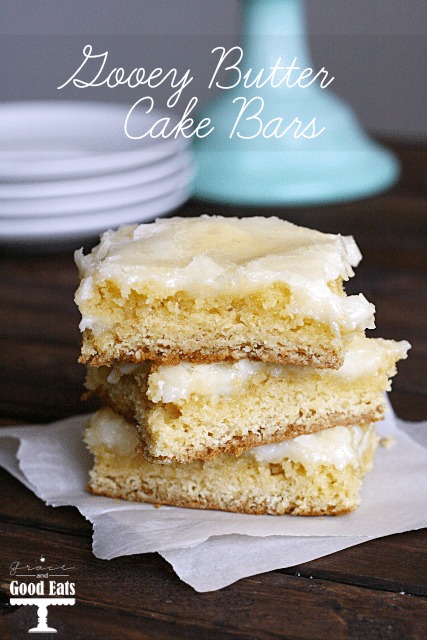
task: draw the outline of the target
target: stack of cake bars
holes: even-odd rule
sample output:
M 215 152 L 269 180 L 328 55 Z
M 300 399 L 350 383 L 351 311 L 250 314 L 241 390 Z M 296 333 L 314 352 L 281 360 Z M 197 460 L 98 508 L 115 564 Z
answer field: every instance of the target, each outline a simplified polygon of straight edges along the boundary
M 274 218 L 229 218 L 204 216 L 190 219 L 175 218 L 106 232 L 90 254 L 76 253 L 81 282 L 75 298 L 82 315 L 83 344 L 80 360 L 87 365 L 87 393 L 99 395 L 103 406 L 91 419 L 84 438 L 95 459 L 88 487 L 92 493 L 135 501 L 257 514 L 338 515 L 354 510 L 359 505 L 362 476 L 371 468 L 378 440 L 373 425 L 384 416 L 386 392 L 398 360 L 406 357 L 408 342 L 365 338 L 364 330 L 373 327 L 374 307 L 361 295 L 347 296 L 342 286 L 362 257 L 353 239 L 314 231 Z

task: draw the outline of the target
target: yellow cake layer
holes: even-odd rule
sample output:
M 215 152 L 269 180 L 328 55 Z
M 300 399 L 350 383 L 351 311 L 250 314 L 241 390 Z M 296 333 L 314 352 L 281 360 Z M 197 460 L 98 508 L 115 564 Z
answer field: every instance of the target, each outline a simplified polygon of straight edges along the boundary
M 197 459 L 208 459 L 227 452 L 238 453 L 254 446 L 287 439 L 339 425 L 365 425 L 382 419 L 385 407 L 384 392 L 390 389 L 390 378 L 396 373 L 396 361 L 407 356 L 408 343 L 357 336 L 350 341 L 343 366 L 337 370 L 318 369 L 288 365 L 282 366 L 244 360 L 234 363 L 222 363 L 207 365 L 193 365 L 186 362 L 176 366 L 124 365 L 112 367 L 88 367 L 87 388 L 98 392 L 104 402 L 131 421 L 136 422 L 141 435 L 143 454 L 148 461 L 167 463 L 174 461 L 185 463 Z
M 89 490 L 93 493 L 127 500 L 195 508 L 216 509 L 252 514 L 337 515 L 348 513 L 359 506 L 361 479 L 371 468 L 377 441 L 373 427 L 341 427 L 327 430 L 327 437 L 317 434 L 296 438 L 286 452 L 272 453 L 267 446 L 254 449 L 237 458 L 230 454 L 224 454 L 212 460 L 181 464 L 159 465 L 148 462 L 137 451 L 138 436 L 136 427 L 105 407 L 94 415 L 86 432 L 85 440 L 94 457 L 94 465 L 90 475 Z
M 341 283 L 353 275 L 352 266 L 358 265 L 360 254 L 353 239 L 317 232 L 274 218 L 227 218 L 203 216 L 199 218 L 159 220 L 152 224 L 125 227 L 104 234 L 99 245 L 86 256 L 76 253 L 81 282 L 75 298 L 83 317 L 80 326 L 83 336 L 81 362 L 105 366 L 117 360 L 132 362 L 161 361 L 170 364 L 183 360 L 201 363 L 248 357 L 277 363 L 312 364 L 318 367 L 338 368 L 343 361 L 344 336 L 373 327 L 373 307 L 362 295 L 346 297 Z

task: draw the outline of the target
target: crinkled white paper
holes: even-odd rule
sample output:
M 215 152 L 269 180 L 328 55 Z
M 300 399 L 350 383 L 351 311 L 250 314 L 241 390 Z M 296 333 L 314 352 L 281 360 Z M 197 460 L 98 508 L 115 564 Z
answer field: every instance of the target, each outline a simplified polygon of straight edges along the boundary
M 380 436 L 390 436 L 396 440 L 391 448 L 378 448 L 373 471 L 364 480 L 361 506 L 355 513 L 337 517 L 258 516 L 170 507 L 153 508 L 153 506 L 94 496 L 85 491 L 91 458 L 82 442 L 82 431 L 87 421 L 87 416 L 74 417 L 45 426 L 0 428 L 0 463 L 44 501 L 51 506 L 73 505 L 94 524 L 93 551 L 98 558 L 110 559 L 118 556 L 157 551 L 170 563 L 181 578 L 200 592 L 220 588 L 243 577 L 308 561 L 374 538 L 427 526 L 427 483 L 426 479 L 427 459 L 427 425 L 398 422 L 390 411 L 386 419 L 376 427 Z M 417 442 L 406 434 L 413 433 Z

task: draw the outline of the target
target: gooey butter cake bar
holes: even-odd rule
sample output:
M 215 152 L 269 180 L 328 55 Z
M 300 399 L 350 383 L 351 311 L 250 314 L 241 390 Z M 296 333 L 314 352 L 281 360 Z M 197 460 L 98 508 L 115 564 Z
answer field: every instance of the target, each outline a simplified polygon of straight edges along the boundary
M 371 466 L 377 441 L 372 424 L 384 416 L 384 391 L 388 390 L 398 360 L 406 357 L 409 343 L 366 338 L 363 331 L 374 326 L 374 307 L 362 295 L 346 296 L 343 285 L 362 258 L 353 239 L 306 229 L 276 218 L 229 218 L 203 216 L 199 218 L 172 218 L 106 232 L 90 254 L 76 253 L 81 280 L 75 299 L 82 314 L 81 328 L 83 336 L 81 361 L 87 364 L 87 390 L 98 395 L 104 407 L 91 419 L 85 437 L 95 459 L 88 490 L 104 495 L 161 504 L 257 513 L 313 515 L 347 513 L 358 506 L 361 479 Z

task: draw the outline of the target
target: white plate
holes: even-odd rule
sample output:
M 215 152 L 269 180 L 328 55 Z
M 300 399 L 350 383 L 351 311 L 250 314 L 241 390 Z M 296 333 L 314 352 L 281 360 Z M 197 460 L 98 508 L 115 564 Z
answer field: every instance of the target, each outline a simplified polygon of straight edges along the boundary
M 147 137 L 140 140 L 132 140 L 126 136 L 124 128 L 125 121 L 131 105 L 53 101 L 47 102 L 6 103 L 0 106 L 0 181 L 50 179 L 92 175 L 104 172 L 123 170 L 167 157 L 188 146 L 188 141 L 181 137 L 168 139 Z M 146 131 L 161 117 L 170 117 L 171 114 L 157 111 L 145 114 L 142 109 L 134 111 L 130 120 L 130 133 L 137 136 Z
M 140 204 L 107 212 L 103 215 L 83 215 L 57 219 L 44 218 L 8 222 L 7 226 L 0 220 L 0 243 L 4 245 L 40 243 L 46 244 L 50 241 L 58 241 L 76 239 L 83 239 L 102 232 L 109 228 L 115 228 L 121 225 L 147 221 L 157 216 L 163 215 L 178 207 L 186 201 L 190 195 L 190 189 L 185 187 L 159 198 Z
M 102 211 L 124 207 L 154 199 L 175 191 L 188 185 L 191 181 L 193 174 L 193 168 L 187 166 L 182 170 L 168 177 L 149 183 L 123 189 L 118 189 L 61 198 L 47 198 L 12 200 L 0 201 L 0 220 L 12 220 L 17 218 L 46 217 L 60 218 L 73 215 L 86 215 L 92 212 Z
M 167 177 L 189 166 L 191 162 L 191 154 L 187 149 L 179 153 L 153 163 L 123 172 L 111 174 L 105 174 L 93 177 L 67 180 L 53 180 L 45 182 L 0 183 L 0 200 L 9 199 L 17 199 L 63 197 L 96 192 L 131 187 L 148 183 Z

